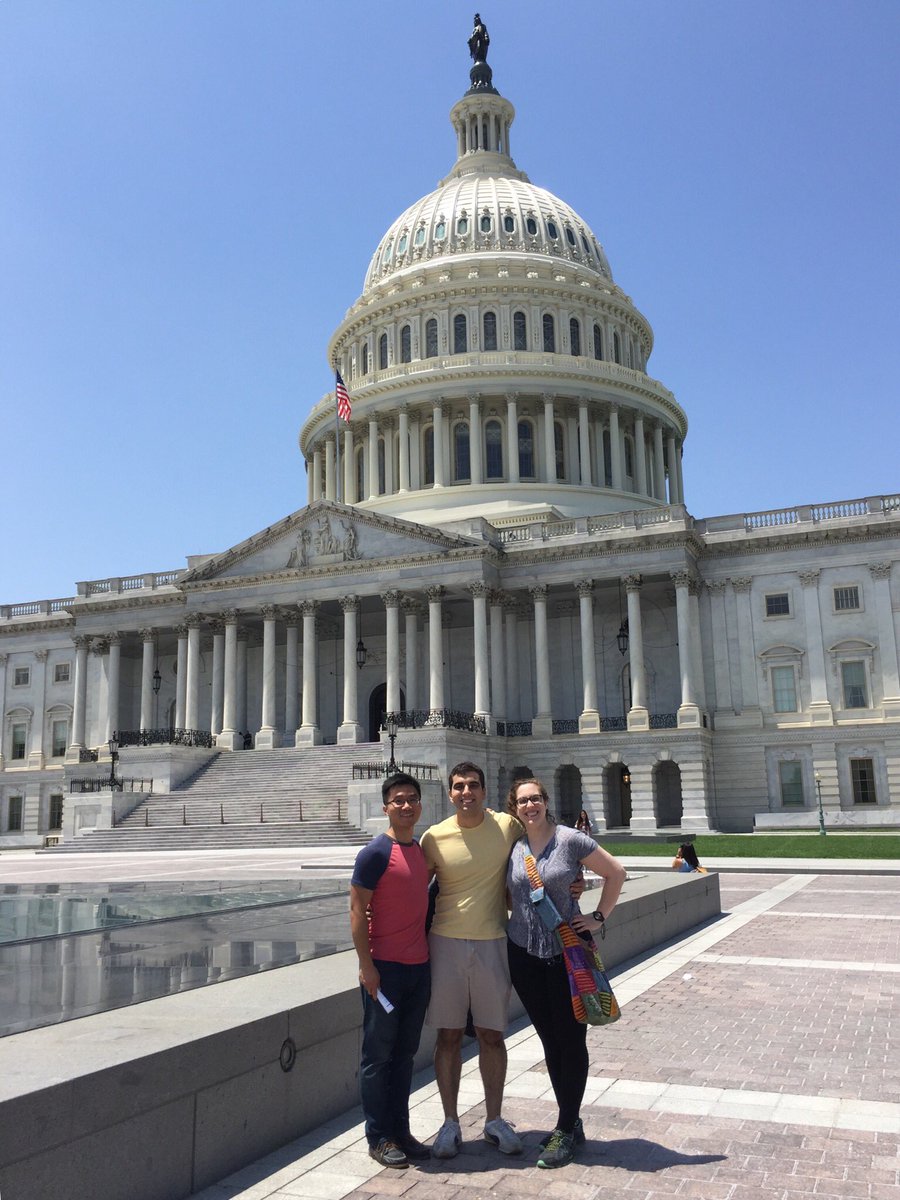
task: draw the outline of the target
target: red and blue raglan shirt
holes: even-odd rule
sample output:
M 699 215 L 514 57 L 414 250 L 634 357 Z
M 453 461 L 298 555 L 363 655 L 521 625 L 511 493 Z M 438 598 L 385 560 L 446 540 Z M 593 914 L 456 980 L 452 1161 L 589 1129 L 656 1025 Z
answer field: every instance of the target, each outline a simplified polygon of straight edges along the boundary
M 418 964 L 428 961 L 428 948 L 425 930 L 428 896 L 429 873 L 422 850 L 415 839 L 409 844 L 401 844 L 386 834 L 380 834 L 361 850 L 356 859 L 351 884 L 372 891 L 368 929 L 372 959 L 407 964 Z

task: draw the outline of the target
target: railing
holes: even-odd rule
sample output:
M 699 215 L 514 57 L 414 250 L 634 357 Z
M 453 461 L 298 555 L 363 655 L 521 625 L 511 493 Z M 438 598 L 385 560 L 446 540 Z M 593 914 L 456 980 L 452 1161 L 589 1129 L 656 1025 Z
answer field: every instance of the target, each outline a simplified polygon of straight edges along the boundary
M 552 722 L 552 733 L 556 735 L 578 733 L 579 729 L 579 723 L 577 718 L 575 719 L 554 719 Z
M 96 750 L 82 747 L 79 752 L 79 763 L 83 763 L 98 762 L 99 752 Z
M 532 722 L 530 721 L 516 721 L 498 722 L 497 729 L 499 735 L 507 737 L 516 737 L 531 736 L 532 730 Z
M 624 716 L 611 717 L 605 716 L 600 718 L 600 727 L 602 732 L 622 732 L 627 730 L 627 718 Z
M 385 778 L 389 773 L 389 763 L 385 761 L 355 762 L 352 767 L 352 778 L 369 780 Z M 394 763 L 396 770 L 410 775 L 417 779 L 434 780 L 439 778 L 437 765 L 416 763 L 408 763 L 404 761 Z
M 392 719 L 398 728 L 406 729 L 427 728 L 448 728 L 478 733 L 487 733 L 487 724 L 485 718 L 464 711 L 445 709 L 432 709 L 428 710 L 406 710 L 386 714 L 385 723 Z
M 650 714 L 649 721 L 649 725 L 650 729 L 662 729 L 677 728 L 677 713 L 661 713 L 659 714 Z
M 211 821 L 208 813 L 197 814 L 189 811 L 187 804 L 182 803 L 178 824 L 185 827 L 190 825 L 208 827 L 212 824 L 226 825 L 230 823 L 239 825 L 272 823 L 271 815 L 266 817 L 264 803 L 259 803 L 257 819 L 255 806 L 253 821 L 248 821 L 246 810 L 232 811 L 226 819 L 226 806 L 220 802 L 218 818 L 215 822 Z M 142 825 L 146 828 L 153 826 L 160 828 L 166 827 L 170 828 L 176 823 L 171 819 L 178 810 L 164 804 L 162 809 L 153 810 L 148 806 L 144 806 Z M 345 802 L 339 795 L 336 799 L 337 808 L 336 813 L 338 822 L 345 819 L 344 808 Z M 304 822 L 302 801 L 297 801 L 297 819 L 300 823 Z M 290 823 L 285 820 L 282 807 L 278 812 L 274 823 L 280 824 Z M 151 821 L 151 816 L 157 819 Z
M 106 790 L 152 793 L 153 780 L 132 779 L 89 778 L 91 779 L 70 779 L 70 793 L 94 793 Z
M 156 745 L 173 745 L 206 748 L 214 748 L 216 739 L 209 731 L 166 728 L 132 731 L 123 731 L 115 733 L 115 739 L 121 747 L 137 746 L 146 747 Z

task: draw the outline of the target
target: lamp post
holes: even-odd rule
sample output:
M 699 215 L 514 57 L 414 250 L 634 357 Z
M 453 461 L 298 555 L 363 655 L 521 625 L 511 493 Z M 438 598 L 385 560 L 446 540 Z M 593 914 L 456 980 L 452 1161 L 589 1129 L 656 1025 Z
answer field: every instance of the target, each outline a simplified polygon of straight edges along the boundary
M 394 749 L 396 740 L 398 733 L 398 724 L 395 713 L 391 712 L 386 716 L 385 726 L 390 742 L 390 754 L 388 766 L 388 773 L 391 774 L 397 771 L 397 766 Z
M 122 782 L 116 778 L 116 765 L 119 755 L 118 753 L 119 745 L 115 735 L 108 740 L 111 762 L 109 784 L 111 790 L 122 790 Z
M 818 770 L 815 774 L 815 782 L 817 794 L 819 821 L 819 834 L 826 837 L 827 833 L 825 826 L 823 803 L 822 799 L 821 778 Z

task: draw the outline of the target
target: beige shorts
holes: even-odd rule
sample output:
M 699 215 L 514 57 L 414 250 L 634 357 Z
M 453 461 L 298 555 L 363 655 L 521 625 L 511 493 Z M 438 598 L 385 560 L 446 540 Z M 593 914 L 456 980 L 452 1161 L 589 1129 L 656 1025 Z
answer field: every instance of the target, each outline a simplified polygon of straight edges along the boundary
M 425 1022 L 432 1028 L 463 1029 L 467 1022 L 467 1014 L 470 1008 L 476 1027 L 503 1032 L 506 1028 L 511 987 L 508 964 L 506 938 L 487 940 L 472 940 L 442 937 L 433 933 L 429 935 L 431 971 L 431 999 Z

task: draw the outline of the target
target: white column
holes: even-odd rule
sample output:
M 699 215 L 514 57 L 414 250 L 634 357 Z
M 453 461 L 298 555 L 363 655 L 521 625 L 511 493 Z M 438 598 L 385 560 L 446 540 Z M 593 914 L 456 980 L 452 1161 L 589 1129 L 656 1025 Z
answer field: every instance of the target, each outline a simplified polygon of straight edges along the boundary
M 590 445 L 588 409 L 586 400 L 580 400 L 578 410 L 578 436 L 581 472 L 580 477 L 583 486 L 593 486 L 593 476 Z
M 518 428 L 517 405 L 517 393 L 507 394 L 507 480 L 511 483 L 519 483 Z
M 199 680 L 200 658 L 200 617 L 196 614 L 192 614 L 185 620 L 188 632 L 187 643 L 187 658 L 185 690 L 185 728 L 191 730 L 199 730 Z
M 646 455 L 644 425 L 642 416 L 636 413 L 634 421 L 634 447 L 635 453 L 634 468 L 635 472 L 634 485 L 634 491 L 641 495 L 647 495 Z
M 49 653 L 45 648 L 33 651 L 36 664 L 32 681 L 32 693 L 36 699 L 30 733 L 30 742 L 27 762 L 29 769 L 42 769 L 44 765 L 44 753 L 43 744 L 45 720 L 46 680 L 46 664 Z
M 505 721 L 507 715 L 505 657 L 503 622 L 503 593 L 493 589 L 490 593 L 490 618 L 491 712 L 496 721 Z
M 583 692 L 583 709 L 579 718 L 579 733 L 592 733 L 600 731 L 600 715 L 598 705 L 597 676 L 593 611 L 593 580 L 583 580 L 575 585 L 579 600 L 581 660 Z
M 627 729 L 649 730 L 649 715 L 646 699 L 646 685 L 643 646 L 640 594 L 642 580 L 639 575 L 631 575 L 624 578 L 627 597 L 629 644 L 629 662 L 631 686 L 631 707 L 627 715 Z
M 547 585 L 536 585 L 528 589 L 532 597 L 534 609 L 536 676 L 536 699 L 537 709 L 532 724 L 532 731 L 535 736 L 549 736 L 552 732 L 552 719 L 549 650 L 547 620 Z
M 661 426 L 657 424 L 654 428 L 653 434 L 654 440 L 654 459 L 653 463 L 654 483 L 655 498 L 664 502 L 666 498 L 663 441 L 663 434 Z
M 406 673 L 406 710 L 412 712 L 419 708 L 419 652 L 418 623 L 419 607 L 414 601 L 407 597 L 402 600 L 405 624 Z
M 522 710 L 520 688 L 518 633 L 518 611 L 516 601 L 511 597 L 506 597 L 504 601 L 505 613 L 505 632 L 507 679 L 507 722 L 521 720 Z
M 802 589 L 806 630 L 806 643 L 810 681 L 810 717 L 813 724 L 833 724 L 833 710 L 828 698 L 825 660 L 818 592 L 819 569 L 799 572 Z M 731 582 L 736 588 L 736 580 Z
M 754 650 L 753 627 L 753 616 L 750 601 L 750 594 L 752 581 L 751 577 L 731 578 L 737 610 L 737 629 L 739 652 L 739 678 L 734 701 L 741 704 L 741 713 L 757 722 L 761 720 L 760 716 L 757 680 L 757 662 Z M 821 653 L 821 642 L 818 649 Z
M 469 436 L 470 458 L 470 476 L 472 484 L 481 484 L 483 480 L 483 436 L 480 405 L 477 394 L 469 394 Z
M 327 436 L 325 443 L 325 498 L 329 500 L 335 500 L 335 441 L 333 437 Z
M 368 497 L 370 501 L 376 499 L 379 493 L 378 450 L 378 423 L 376 419 L 370 419 L 368 423 L 367 449 L 368 453 Z
M 219 748 L 233 750 L 240 748 L 241 742 L 238 736 L 237 719 L 237 648 L 238 618 L 236 610 L 227 610 L 222 613 L 224 624 L 223 704 L 222 728 L 217 737 L 216 744 Z
M 76 635 L 73 639 L 76 649 L 72 730 L 70 746 L 67 755 L 67 761 L 77 763 L 85 741 L 88 654 L 90 639 L 83 635 Z
M 689 585 L 692 578 L 687 570 L 669 573 L 675 587 L 679 666 L 681 690 L 681 702 L 677 713 L 678 728 L 689 727 L 696 728 L 700 726 L 700 715 L 695 696 L 693 673 L 693 656 L 692 647 L 693 639 L 691 627 Z
M 289 742 L 293 742 L 299 723 L 299 701 L 298 616 L 291 614 L 286 618 L 285 627 L 286 638 L 285 643 L 285 709 L 284 730 Z
M 489 677 L 490 663 L 488 651 L 487 618 L 487 606 L 488 586 L 481 581 L 469 586 L 473 599 L 473 641 L 474 663 L 474 715 L 490 720 L 490 684 Z
M 381 595 L 386 611 L 386 685 L 385 708 L 388 713 L 401 711 L 400 684 L 400 665 L 399 620 L 401 597 L 399 591 L 391 589 Z
M 543 397 L 544 415 L 544 436 L 545 482 L 552 483 L 557 481 L 556 471 L 554 403 L 552 395 L 544 393 Z
M 678 494 L 678 470 L 676 460 L 677 452 L 675 434 L 670 433 L 667 440 L 667 444 L 669 471 L 669 503 L 672 504 L 680 502 L 680 498 Z
M 363 731 L 358 719 L 358 695 L 357 678 L 359 670 L 356 663 L 356 648 L 358 637 L 359 600 L 354 594 L 340 598 L 341 607 L 344 614 L 344 652 L 343 656 L 344 674 L 343 705 L 343 720 L 337 732 L 337 744 L 354 744 L 363 741 Z
M 710 594 L 710 600 L 712 631 L 712 650 L 717 712 L 724 712 L 735 708 L 732 697 L 727 628 L 726 597 L 727 580 L 712 580 L 707 583 Z
M 177 626 L 176 686 L 175 728 L 180 730 L 186 728 L 185 721 L 187 673 L 187 652 L 188 630 L 186 625 Z
M 878 639 L 881 665 L 883 713 L 886 719 L 900 719 L 900 672 L 898 668 L 898 654 L 890 587 L 891 561 L 868 564 L 875 593 L 875 609 L 878 626 Z
M 140 731 L 146 731 L 153 728 L 153 703 L 154 699 L 153 686 L 153 676 L 155 665 L 155 631 L 151 628 L 145 628 L 140 631 L 142 642 L 142 658 L 140 708 Z
M 323 490 L 322 479 L 322 454 L 321 447 L 317 445 L 314 451 L 313 456 L 310 478 L 311 483 L 310 494 L 310 503 L 320 498 Z
M 442 403 L 439 401 L 433 405 L 433 449 L 434 471 L 434 487 L 445 487 L 445 479 L 444 466 L 445 456 L 444 447 L 445 421 Z
M 316 614 L 317 605 L 315 601 L 303 601 L 298 606 L 303 620 L 303 661 L 301 726 L 296 730 L 295 746 L 307 746 L 319 744 L 321 740 L 321 733 L 318 726 L 317 709 L 317 659 Z
M 619 422 L 618 406 L 612 405 L 609 412 L 609 424 L 611 455 L 611 484 L 613 489 L 621 490 L 623 486 L 622 453 L 622 446 Z
M 260 749 L 272 749 L 281 745 L 280 732 L 277 727 L 277 693 L 276 660 L 277 610 L 273 605 L 262 606 L 263 626 L 262 680 L 261 711 L 261 726 L 255 737 L 255 748 Z
M 676 479 L 677 495 L 678 502 L 683 504 L 685 499 L 683 476 L 683 440 L 676 441 L 674 462 Z
M 410 487 L 409 425 L 408 414 L 406 408 L 401 408 L 398 415 L 399 435 L 399 493 L 406 493 Z
M 443 642 L 442 617 L 442 596 L 445 590 L 440 584 L 426 588 L 429 608 L 429 710 L 433 712 L 444 709 Z

